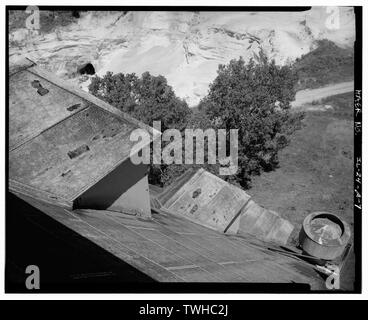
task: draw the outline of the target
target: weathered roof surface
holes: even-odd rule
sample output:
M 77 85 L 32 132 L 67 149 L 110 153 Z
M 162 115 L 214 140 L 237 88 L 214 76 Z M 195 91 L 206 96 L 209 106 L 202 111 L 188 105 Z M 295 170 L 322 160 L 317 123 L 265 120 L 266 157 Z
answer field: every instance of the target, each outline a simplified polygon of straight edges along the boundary
M 167 210 L 174 214 L 184 217 L 194 222 L 213 229 L 228 233 L 242 233 L 251 234 L 263 240 L 271 241 L 286 244 L 289 237 L 294 227 L 290 222 L 284 219 L 277 213 L 261 207 L 252 200 L 250 196 L 242 189 L 230 184 L 216 176 L 202 169 L 197 170 L 199 171 L 189 170 L 161 192 L 156 194 L 156 198 L 159 203 L 152 202 L 152 208 L 161 207 L 162 210 Z
M 9 114 L 11 122 L 9 128 L 9 145 L 11 151 L 21 144 L 29 140 L 43 131 L 59 122 L 85 107 L 83 99 L 63 89 L 31 72 L 32 69 L 27 69 L 16 73 L 10 77 L 9 86 Z M 40 81 L 40 83 L 51 92 L 42 96 L 37 93 L 37 88 L 32 87 L 32 81 Z M 68 107 L 72 106 L 80 103 L 81 106 L 69 112 Z
M 21 66 L 10 68 L 10 99 L 9 183 L 11 191 L 34 207 L 157 281 L 168 282 L 232 282 L 299 283 L 309 284 L 312 289 L 322 289 L 323 283 L 312 266 L 297 258 L 283 255 L 269 250 L 273 245 L 234 235 L 225 234 L 196 224 L 181 216 L 159 211 L 148 220 L 104 210 L 70 210 L 70 201 L 112 170 L 129 156 L 129 133 L 135 128 L 143 128 L 152 133 L 152 129 L 140 123 L 107 104 L 84 92 L 68 87 L 58 79 L 40 69 L 32 63 L 28 62 Z M 167 192 L 156 189 L 157 202 L 167 203 L 190 179 L 184 177 Z M 221 194 L 224 182 L 218 181 L 217 194 Z M 37 93 L 40 85 L 49 92 Z M 191 194 L 198 189 L 194 182 L 195 190 L 183 188 Z M 179 203 L 180 195 L 172 204 Z M 241 198 L 245 204 L 247 198 Z
M 186 219 L 165 213 L 153 214 L 152 219 L 146 220 L 135 217 L 102 210 L 70 210 L 51 204 L 47 204 L 25 196 L 19 196 L 24 200 L 44 213 L 128 263 L 157 281 L 168 282 L 241 282 L 264 283 L 297 283 L 308 284 L 315 290 L 323 288 L 323 282 L 314 269 L 304 261 L 268 250 L 273 245 L 263 243 L 233 235 L 228 235 L 194 224 Z
M 39 68 L 28 60 L 10 68 L 9 93 L 9 165 L 10 189 L 45 200 L 59 200 L 60 203 L 67 204 L 111 171 L 123 161 L 129 157 L 133 144 L 129 138 L 130 133 L 136 128 L 143 128 L 152 134 L 152 129 L 87 93 L 69 86 L 59 79 Z M 47 91 L 41 93 L 37 91 L 40 86 Z
M 241 189 L 232 185 L 203 169 L 197 171 L 184 174 L 178 182 L 174 182 L 170 189 L 165 191 L 164 196 L 159 197 L 160 201 L 164 207 L 171 211 L 181 215 L 192 221 L 217 230 L 225 231 L 230 227 L 245 204 L 250 200 L 250 196 Z

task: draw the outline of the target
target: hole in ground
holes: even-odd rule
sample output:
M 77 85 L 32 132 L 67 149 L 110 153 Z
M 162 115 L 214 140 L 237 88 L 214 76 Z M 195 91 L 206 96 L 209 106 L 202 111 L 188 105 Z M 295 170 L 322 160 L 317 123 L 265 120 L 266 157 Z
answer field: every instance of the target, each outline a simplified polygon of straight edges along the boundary
M 90 75 L 94 75 L 95 74 L 95 70 L 94 66 L 90 63 L 88 63 L 84 65 L 78 69 L 78 73 L 82 75 L 86 74 Z

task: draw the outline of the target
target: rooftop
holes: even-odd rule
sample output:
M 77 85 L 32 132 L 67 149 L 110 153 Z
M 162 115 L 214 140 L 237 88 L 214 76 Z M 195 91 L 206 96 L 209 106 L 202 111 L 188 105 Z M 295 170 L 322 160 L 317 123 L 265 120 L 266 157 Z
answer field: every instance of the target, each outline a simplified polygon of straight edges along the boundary
M 103 210 L 69 210 L 56 205 L 49 204 L 24 196 L 19 196 L 25 201 L 42 212 L 141 271 L 155 280 L 163 282 L 231 282 L 266 283 L 296 283 L 309 285 L 313 290 L 323 289 L 323 281 L 311 265 L 298 258 L 281 254 L 275 251 L 276 247 L 272 244 L 262 242 L 253 238 L 225 234 L 199 225 L 180 217 L 161 212 L 152 215 L 151 219 L 144 219 Z
M 144 218 L 106 210 L 71 210 L 70 202 L 129 157 L 130 149 L 129 133 L 136 128 L 143 128 L 152 134 L 152 129 L 89 94 L 71 87 L 39 68 L 29 60 L 11 66 L 9 88 L 9 181 L 10 191 L 30 205 L 153 279 L 162 282 L 237 282 L 260 283 L 293 283 L 308 284 L 313 289 L 322 289 L 323 281 L 312 265 L 294 255 L 280 253 L 281 247 L 275 244 L 258 240 L 251 236 L 225 233 L 228 227 L 233 225 L 239 214 L 251 200 L 246 193 L 203 171 L 184 175 L 165 191 L 155 187 L 150 188 L 153 213 L 151 218 Z
M 129 157 L 132 144 L 128 136 L 134 129 L 143 128 L 152 134 L 152 129 L 91 95 L 83 91 L 70 87 L 59 79 L 39 68 L 32 61 L 24 60 L 10 67 L 9 96 L 9 172 L 11 189 L 48 201 L 57 199 L 64 204 L 68 204 L 92 185 L 98 181 Z

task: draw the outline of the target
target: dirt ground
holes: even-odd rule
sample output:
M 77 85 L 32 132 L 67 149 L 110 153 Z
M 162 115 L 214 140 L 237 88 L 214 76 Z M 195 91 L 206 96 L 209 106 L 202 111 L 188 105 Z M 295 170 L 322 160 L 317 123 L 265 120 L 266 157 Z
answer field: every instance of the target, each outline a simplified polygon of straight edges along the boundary
M 252 188 L 248 191 L 260 205 L 276 211 L 293 223 L 295 227 L 290 239 L 291 244 L 296 245 L 302 221 L 309 213 L 317 211 L 328 211 L 336 214 L 350 224 L 352 233 L 354 225 L 353 216 L 353 156 L 354 152 L 353 113 L 353 92 L 327 98 L 319 102 L 313 102 L 313 108 L 309 105 L 305 107 L 305 117 L 303 121 L 303 128 L 294 133 L 288 146 L 279 153 L 279 168 L 271 172 L 264 172 L 252 180 Z M 354 280 L 354 258 L 352 253 L 346 266 L 345 287 L 350 286 Z

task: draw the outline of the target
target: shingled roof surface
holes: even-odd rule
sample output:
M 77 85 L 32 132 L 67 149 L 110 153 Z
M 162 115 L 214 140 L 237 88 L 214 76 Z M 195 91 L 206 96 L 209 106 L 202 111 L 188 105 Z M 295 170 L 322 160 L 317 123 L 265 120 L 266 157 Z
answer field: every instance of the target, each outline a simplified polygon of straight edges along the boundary
M 22 195 L 20 197 L 31 205 L 82 236 L 96 244 L 155 280 L 162 282 L 236 282 L 259 283 L 296 283 L 309 285 L 312 290 L 323 289 L 323 281 L 311 265 L 301 260 L 283 255 L 268 249 L 273 244 L 267 244 L 235 235 L 227 235 L 193 223 L 187 219 L 161 212 L 153 215 L 151 219 L 144 220 L 136 217 L 103 210 L 69 210 L 56 205 L 48 204 Z
M 150 128 L 89 94 L 68 86 L 63 82 L 26 60 L 19 68 L 11 68 L 9 86 L 9 165 L 10 187 L 18 192 L 38 197 L 44 200 L 57 199 L 61 202 L 67 203 L 74 199 L 107 174 L 123 161 L 129 157 L 132 145 L 129 136 L 134 129 L 143 128 L 151 132 Z

